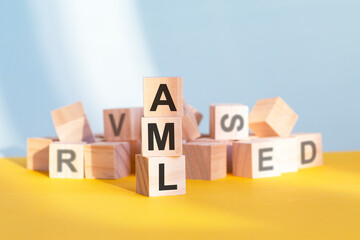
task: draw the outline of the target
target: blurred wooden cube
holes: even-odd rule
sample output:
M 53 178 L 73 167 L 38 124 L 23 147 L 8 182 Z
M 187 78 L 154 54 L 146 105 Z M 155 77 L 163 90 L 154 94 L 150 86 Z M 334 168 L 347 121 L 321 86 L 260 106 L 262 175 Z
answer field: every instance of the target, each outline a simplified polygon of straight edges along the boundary
M 75 178 L 79 179 L 84 178 L 84 144 L 83 142 L 74 143 L 58 142 L 54 142 L 50 144 L 49 163 L 49 174 L 50 178 Z
M 277 148 L 275 149 L 277 152 L 279 167 L 279 171 L 282 173 L 294 172 L 298 171 L 298 142 L 296 138 L 294 137 L 272 137 L 268 138 L 263 138 L 263 140 L 267 140 L 278 141 L 279 144 L 276 145 Z
M 60 141 L 65 142 L 85 142 L 90 143 L 95 142 L 95 138 L 93 134 L 89 123 L 86 116 L 81 101 L 73 104 L 57 109 L 51 112 L 52 117 L 56 132 Z
M 213 180 L 226 177 L 227 169 L 227 158 L 226 160 L 227 153 L 227 149 L 226 144 L 221 143 L 209 142 L 194 142 L 190 143 L 183 144 L 184 153 L 186 162 L 186 179 Z
M 278 141 L 262 139 L 256 139 L 258 140 L 243 141 L 233 142 L 233 174 L 237 176 L 249 178 L 262 178 L 267 177 L 280 176 L 281 172 L 280 171 L 278 157 L 276 149 L 280 143 Z
M 143 195 L 153 197 L 151 196 L 155 196 L 182 195 L 186 193 L 186 187 L 185 158 L 184 156 L 174 157 L 144 157 L 138 153 L 136 156 L 136 192 Z
M 166 156 L 182 156 L 182 138 L 181 117 L 143 117 L 142 120 L 142 155 L 148 157 L 157 156 L 155 157 Z
M 183 103 L 183 111 L 184 115 L 182 118 L 182 136 L 183 140 L 189 141 L 200 137 L 201 135 L 200 131 L 199 130 L 197 121 L 195 116 L 189 104 L 184 100 Z
M 139 107 L 139 108 L 103 109 L 104 125 L 104 135 L 105 141 L 133 140 L 141 140 L 141 119 L 143 116 L 143 108 Z
M 226 162 L 227 173 L 232 173 L 232 146 L 234 141 L 232 140 L 218 140 L 211 138 L 207 135 L 202 135 L 202 137 L 195 139 L 187 143 L 197 143 L 206 142 L 219 143 L 226 144 L 226 154 L 227 164 Z M 249 140 L 248 138 L 247 140 Z M 183 148 L 184 150 L 184 147 Z
M 199 112 L 199 111 L 189 104 L 188 103 L 189 108 L 195 117 L 197 124 L 198 125 L 199 125 L 203 117 L 203 114 Z
M 248 124 L 248 120 L 249 110 L 248 106 L 240 104 L 217 104 L 215 105 L 210 105 L 210 136 L 215 139 L 224 140 L 238 140 L 248 138 L 249 131 Z
M 85 175 L 86 178 L 107 179 L 116 179 L 124 177 L 130 175 L 130 144 L 127 142 L 96 142 L 98 143 L 88 144 L 84 146 L 84 153 Z
M 285 137 L 289 136 L 298 118 L 298 116 L 280 97 L 271 98 L 258 100 L 251 112 L 249 118 L 249 126 L 253 133 L 260 137 L 265 137 L 278 136 Z
M 144 78 L 143 82 L 144 90 L 144 117 L 179 117 L 183 116 L 183 86 L 181 77 L 152 77 L 150 78 Z
M 323 164 L 322 138 L 322 135 L 319 133 L 295 133 L 291 135 L 293 136 L 297 139 L 298 157 L 298 165 L 300 169 L 318 166 L 322 166 Z
M 55 139 L 53 138 L 28 138 L 27 141 L 27 168 L 31 170 L 42 171 L 49 171 L 49 147 L 51 143 L 55 141 Z

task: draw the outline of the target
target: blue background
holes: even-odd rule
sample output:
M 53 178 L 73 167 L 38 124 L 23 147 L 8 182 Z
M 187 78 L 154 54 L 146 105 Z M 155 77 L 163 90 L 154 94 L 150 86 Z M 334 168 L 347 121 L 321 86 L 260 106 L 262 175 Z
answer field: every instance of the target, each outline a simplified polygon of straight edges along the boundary
M 322 132 L 325 151 L 359 150 L 360 142 L 357 137 L 360 132 L 359 122 L 360 58 L 360 2 L 347 0 L 331 1 L 302 0 L 246 1 L 110 1 L 0 1 L 0 156 L 21 156 L 26 154 L 26 138 L 33 136 L 50 136 L 55 134 L 50 115 L 50 110 L 78 101 L 82 101 L 94 132 L 103 132 L 102 109 L 115 107 L 142 106 L 142 76 L 182 76 L 184 81 L 184 95 L 188 102 L 206 115 L 200 127 L 202 132 L 208 132 L 208 109 L 210 103 L 242 103 L 253 107 L 257 99 L 277 96 L 281 96 L 300 116 L 294 131 Z

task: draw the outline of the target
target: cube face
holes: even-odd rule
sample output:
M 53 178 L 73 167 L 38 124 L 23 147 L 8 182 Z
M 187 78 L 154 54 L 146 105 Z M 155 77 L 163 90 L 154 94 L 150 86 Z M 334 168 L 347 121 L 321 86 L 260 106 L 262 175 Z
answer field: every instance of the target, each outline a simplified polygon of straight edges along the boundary
M 55 140 L 48 138 L 28 138 L 27 141 L 27 168 L 32 170 L 43 171 L 49 171 L 49 148 L 50 144 Z
M 233 172 L 235 176 L 238 176 L 250 178 L 262 178 L 267 177 L 280 176 L 281 173 L 279 168 L 278 157 L 278 144 L 276 141 L 262 140 L 251 140 L 253 141 L 238 142 L 234 142 L 233 147 Z
M 50 144 L 49 163 L 49 174 L 50 178 L 75 178 L 80 179 L 84 178 L 84 156 L 83 152 L 84 148 L 84 143 L 65 143 L 55 142 Z
M 56 132 L 58 136 L 60 141 L 67 142 L 79 142 L 77 141 L 92 143 L 90 142 L 95 142 L 95 138 L 93 134 L 89 123 L 86 116 L 81 102 L 79 102 L 57 109 L 51 112 L 52 117 Z
M 85 174 L 85 178 L 110 179 L 116 179 L 128 176 L 130 173 L 130 144 L 126 142 L 103 142 L 101 143 L 96 143 L 88 145 L 85 145 L 84 150 Z
M 278 136 L 285 137 L 289 136 L 298 118 L 298 115 L 279 97 L 274 98 L 264 99 L 258 101 L 251 112 L 249 118 L 249 124 L 250 128 L 257 136 L 261 137 L 265 137 Z
M 188 143 L 199 143 L 203 142 L 218 143 L 225 144 L 226 146 L 226 165 L 227 173 L 232 173 L 233 164 L 232 163 L 232 154 L 233 140 L 216 140 L 207 136 L 203 136 L 203 137 L 198 138 L 191 141 Z M 184 144 L 183 147 L 184 149 Z M 185 156 L 187 155 L 186 153 Z
M 160 157 L 163 156 L 182 156 L 182 132 L 181 117 L 160 117 L 158 118 L 142 118 L 142 152 L 143 156 L 151 157 L 154 156 Z
M 103 111 L 104 121 L 104 137 L 106 141 L 114 141 L 135 140 L 141 140 L 141 119 L 143 116 L 143 108 L 125 108 L 123 109 L 106 109 Z
M 273 137 L 269 138 L 266 138 L 266 140 L 275 141 L 277 141 L 276 147 L 278 159 L 279 171 L 282 173 L 294 172 L 298 171 L 298 142 L 296 138 L 294 137 Z
M 227 167 L 226 169 L 227 161 L 226 157 L 227 152 L 227 148 L 225 144 L 212 142 L 196 142 L 184 144 L 184 153 L 186 161 L 186 179 L 213 180 L 226 177 Z
M 323 165 L 323 161 L 322 140 L 322 135 L 319 133 L 296 133 L 291 136 L 293 136 L 297 139 L 298 157 L 298 165 L 299 169 L 312 167 L 321 166 Z
M 215 105 L 210 105 L 210 136 L 215 139 L 224 140 L 237 140 L 244 139 L 248 138 L 249 131 L 248 126 L 248 113 L 249 111 L 248 106 L 240 104 L 219 104 Z
M 160 78 L 144 78 L 143 85 L 144 83 L 144 117 L 178 117 L 183 115 L 183 101 L 182 78 L 180 77 L 164 77 Z
M 185 156 L 173 157 L 144 157 L 138 154 L 136 157 L 136 192 L 143 195 L 148 196 L 160 196 L 177 195 L 181 195 L 186 193 L 185 169 Z

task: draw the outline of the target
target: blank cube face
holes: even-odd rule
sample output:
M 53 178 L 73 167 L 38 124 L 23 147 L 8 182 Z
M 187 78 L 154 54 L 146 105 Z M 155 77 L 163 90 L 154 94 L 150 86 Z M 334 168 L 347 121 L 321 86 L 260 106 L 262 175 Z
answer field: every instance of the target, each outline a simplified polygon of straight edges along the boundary
M 105 142 L 101 143 L 96 143 L 88 145 L 85 145 L 84 149 L 85 169 L 85 178 L 110 179 L 116 179 L 124 177 L 130 175 L 130 144 L 126 142 Z
M 91 142 L 95 142 L 95 138 L 93 134 L 89 123 L 86 116 L 81 102 L 77 102 L 77 103 L 66 106 L 55 110 L 51 112 L 52 117 L 56 132 L 60 141 L 69 142 L 77 142 L 79 141 L 91 143 Z
M 84 156 L 83 152 L 84 148 L 84 143 L 65 143 L 55 142 L 50 144 L 49 165 L 49 174 L 50 178 L 77 178 L 79 179 L 84 178 Z
M 210 105 L 210 136 L 215 139 L 224 140 L 234 140 L 247 139 L 249 134 L 248 123 L 248 114 L 249 110 L 247 106 L 240 104 L 220 104 L 216 105 Z
M 32 170 L 43 171 L 49 171 L 49 148 L 50 144 L 55 140 L 48 138 L 28 138 L 27 141 L 27 168 Z
M 297 139 L 298 157 L 298 165 L 300 169 L 318 166 L 322 166 L 323 164 L 322 138 L 322 135 L 319 133 L 296 133 L 291 136 L 293 136 Z
M 182 77 L 172 77 L 168 78 L 162 77 L 164 78 L 144 78 L 144 117 L 178 117 L 183 115 L 183 100 Z
M 106 109 L 103 111 L 104 123 L 104 137 L 106 141 L 133 140 L 141 140 L 141 119 L 143 116 L 143 108 L 127 108 L 125 109 Z
M 258 101 L 252 110 L 249 117 L 249 124 L 250 128 L 257 136 L 261 137 L 265 137 L 278 136 L 285 137 L 289 136 L 298 118 L 298 115 L 279 97 L 274 98 L 264 99 Z
M 142 154 L 147 157 L 156 156 L 182 156 L 182 138 L 181 117 L 160 117 L 158 118 L 142 118 Z
M 213 180 L 226 177 L 227 167 L 226 169 L 227 161 L 227 146 L 221 143 L 207 142 L 190 143 L 184 144 L 184 154 L 186 158 L 186 179 Z
M 143 195 L 148 196 L 159 196 L 178 195 L 182 195 L 186 193 L 185 164 L 185 156 L 173 157 L 144 157 L 138 154 L 136 157 L 136 192 Z
M 254 140 L 253 141 L 241 142 L 234 142 L 233 147 L 233 175 L 238 176 L 249 178 L 262 178 L 267 177 L 280 176 L 280 171 L 278 163 L 277 149 L 277 145 L 276 141 Z

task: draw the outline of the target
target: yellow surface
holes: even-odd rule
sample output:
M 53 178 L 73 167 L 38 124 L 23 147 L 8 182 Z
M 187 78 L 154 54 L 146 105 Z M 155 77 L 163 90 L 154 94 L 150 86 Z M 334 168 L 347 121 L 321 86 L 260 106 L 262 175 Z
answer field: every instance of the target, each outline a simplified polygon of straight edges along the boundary
M 116 239 L 151 238 L 155 239 L 170 238 L 186 239 L 190 238 L 227 239 L 360 239 L 360 152 L 352 153 L 325 153 L 325 166 L 301 170 L 296 173 L 284 174 L 280 177 L 253 180 L 230 176 L 224 179 L 213 181 L 187 180 L 187 195 L 151 198 L 140 196 L 135 193 L 135 177 L 131 176 L 120 180 L 89 180 L 49 179 L 46 173 L 32 171 L 25 169 L 25 159 L 0 159 L 0 239 Z

